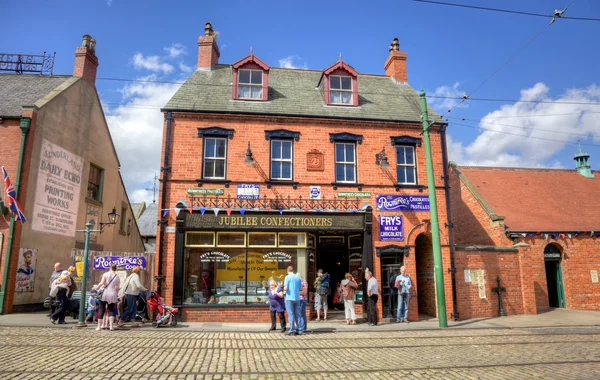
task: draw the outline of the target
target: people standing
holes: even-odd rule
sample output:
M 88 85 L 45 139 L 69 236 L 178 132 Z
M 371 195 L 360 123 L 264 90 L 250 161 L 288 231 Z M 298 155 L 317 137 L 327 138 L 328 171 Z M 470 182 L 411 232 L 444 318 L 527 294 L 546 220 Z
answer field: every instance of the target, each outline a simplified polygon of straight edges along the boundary
M 319 322 L 321 319 L 321 310 L 323 311 L 324 321 L 327 321 L 328 304 L 329 286 L 330 277 L 328 273 L 324 273 L 322 269 L 318 269 L 317 275 L 317 279 L 315 281 L 316 294 L 315 295 L 315 309 L 317 313 L 317 317 L 316 321 Z
M 65 324 L 65 317 L 66 313 L 70 308 L 70 302 L 68 296 L 69 292 L 69 288 L 71 285 L 71 281 L 70 275 L 68 271 L 63 271 L 59 277 L 52 283 L 51 287 L 50 296 L 55 297 L 58 302 L 58 306 L 50 316 L 50 322 L 54 324 L 58 321 L 58 324 Z
M 286 322 L 284 313 L 285 311 L 285 305 L 283 289 L 277 285 L 277 284 L 273 279 L 268 286 L 270 286 L 269 293 L 270 306 L 271 326 L 269 330 L 270 331 L 276 330 L 276 318 L 278 314 L 279 318 L 282 333 L 286 333 Z
M 398 289 L 398 301 L 397 318 L 396 323 L 404 322 L 409 323 L 408 318 L 407 320 L 410 294 L 410 290 L 412 287 L 412 282 L 410 278 L 406 273 L 406 269 L 404 265 L 400 269 L 400 274 L 396 278 L 395 285 Z
M 284 280 L 285 304 L 288 315 L 288 319 L 290 327 L 288 335 L 300 335 L 303 333 L 299 331 L 300 305 L 300 291 L 302 283 L 299 275 L 294 273 L 294 268 L 290 265 L 287 269 L 287 274 Z
M 112 331 L 114 330 L 115 308 L 118 298 L 117 290 L 120 284 L 120 279 L 116 272 L 117 267 L 114 263 L 110 268 L 110 270 L 103 274 L 101 280 L 96 288 L 102 291 L 102 295 L 100 298 L 100 313 L 98 319 L 98 326 L 95 330 L 99 331 L 108 327 Z
M 57 278 L 61 275 L 62 271 L 60 262 L 58 262 L 54 264 L 54 270 L 51 274 L 49 282 L 49 293 L 50 293 L 52 286 L 52 285 Z M 50 311 L 48 315 L 50 317 L 55 311 L 57 307 L 56 304 L 56 297 L 49 296 L 51 297 L 50 307 Z
M 349 326 L 349 324 L 356 325 L 355 304 L 355 292 L 358 288 L 358 284 L 356 282 L 354 278 L 350 273 L 345 273 L 345 279 L 341 283 L 345 314 L 346 321 Z
M 300 317 L 298 325 L 299 327 L 299 333 L 302 333 L 306 331 L 307 327 L 306 309 L 308 300 L 308 284 L 304 277 L 300 276 L 301 280 L 300 299 L 300 311 L 299 315 Z
M 69 310 L 74 319 L 79 314 L 79 307 L 80 303 L 79 300 L 73 300 L 73 295 L 76 290 L 77 292 L 77 285 L 74 279 L 77 277 L 76 268 L 75 266 L 69 266 L 67 270 L 69 273 L 71 281 L 71 285 L 69 287 L 68 297 L 69 299 Z
M 118 327 L 123 327 L 128 316 L 133 326 L 137 326 L 135 321 L 137 313 L 137 301 L 141 290 L 142 291 L 147 291 L 148 289 L 144 287 L 141 283 L 139 275 L 141 268 L 139 265 L 132 268 L 132 273 L 128 276 L 119 292 L 119 298 L 125 298 L 126 310 L 122 313 L 118 323 Z
M 369 270 L 370 269 L 366 268 L 365 273 L 365 277 L 368 282 L 367 287 L 368 301 L 367 320 L 369 326 L 377 326 L 377 313 L 376 306 L 378 299 L 379 292 L 378 289 L 378 282 Z

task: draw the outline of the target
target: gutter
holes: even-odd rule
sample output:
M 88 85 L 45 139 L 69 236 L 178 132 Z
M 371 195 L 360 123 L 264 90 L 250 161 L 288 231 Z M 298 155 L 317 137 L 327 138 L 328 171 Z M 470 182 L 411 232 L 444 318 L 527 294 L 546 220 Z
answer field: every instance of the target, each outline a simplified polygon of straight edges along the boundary
M 446 225 L 448 229 L 448 235 L 450 250 L 450 267 L 448 271 L 451 275 L 451 281 L 452 297 L 453 311 L 451 316 L 456 322 L 459 318 L 459 314 L 457 308 L 456 272 L 455 263 L 455 248 L 453 240 L 453 225 L 451 211 L 449 187 L 448 162 L 446 140 L 446 125 L 442 125 L 440 129 L 441 144 L 443 163 L 443 175 L 448 223 Z
M 4 268 L 2 280 L 2 284 L 0 290 L 0 314 L 5 314 L 6 307 L 4 307 L 10 264 L 15 221 L 14 216 L 11 215 L 9 229 L 6 254 L 4 260 Z M 22 117 L 20 122 L 21 136 L 19 155 L 16 177 L 15 188 L 15 192 L 18 199 L 19 195 L 20 180 L 25 147 L 26 138 L 30 128 L 32 118 Z
M 160 240 L 160 244 L 158 248 L 158 271 L 155 280 L 157 283 L 157 292 L 162 295 L 162 283 L 165 278 L 163 274 L 164 247 L 164 240 L 167 221 L 163 215 L 162 210 L 166 209 L 166 198 L 168 178 L 168 174 L 171 170 L 169 160 L 170 141 L 172 118 L 172 112 L 168 110 L 166 117 L 166 136 L 164 157 L 163 162 L 163 166 L 161 167 L 162 175 L 162 183 L 161 206 L 159 211 L 160 219 L 158 222 L 160 229 L 159 236 Z

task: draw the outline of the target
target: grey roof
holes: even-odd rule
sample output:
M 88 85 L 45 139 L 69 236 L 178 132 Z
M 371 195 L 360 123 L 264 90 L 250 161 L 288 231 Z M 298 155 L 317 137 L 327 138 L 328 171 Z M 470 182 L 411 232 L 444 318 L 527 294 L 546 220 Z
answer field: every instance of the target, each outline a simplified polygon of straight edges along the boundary
M 50 76 L 34 75 L 12 74 L 0 74 L 0 116 L 8 117 L 10 116 L 17 117 L 21 115 L 23 105 L 32 105 L 38 100 L 49 94 L 53 90 L 71 78 L 71 76 Z
M 158 217 L 158 207 L 156 203 L 150 203 L 146 208 L 138 219 L 137 222 L 140 233 L 140 235 L 144 237 L 151 236 L 156 236 L 157 223 Z
M 319 117 L 344 118 L 395 121 L 411 121 L 420 122 L 420 110 L 418 93 L 406 83 L 397 83 L 387 76 L 365 75 L 359 74 L 357 79 L 359 99 L 359 107 L 329 106 L 325 104 L 322 89 L 318 88 L 322 73 L 321 71 L 291 69 L 270 68 L 268 81 L 269 91 L 267 102 L 232 100 L 232 66 L 219 64 L 209 71 L 200 70 L 193 73 L 170 100 L 163 110 L 171 110 L 207 112 L 249 113 Z M 435 112 L 429 107 L 429 116 L 431 121 L 442 121 Z
M 138 219 L 146 208 L 146 206 L 145 202 L 140 202 L 142 203 L 131 203 L 131 207 L 134 215 L 136 219 Z

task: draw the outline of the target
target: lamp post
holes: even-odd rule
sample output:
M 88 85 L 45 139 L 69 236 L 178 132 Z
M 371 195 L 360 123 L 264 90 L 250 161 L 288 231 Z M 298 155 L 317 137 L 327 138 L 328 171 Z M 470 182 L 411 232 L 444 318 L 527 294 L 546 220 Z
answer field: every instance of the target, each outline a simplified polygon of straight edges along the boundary
M 120 215 L 116 213 L 116 209 L 113 208 L 112 212 L 108 214 L 109 221 L 106 223 L 99 223 L 101 229 L 97 230 L 92 230 L 94 223 L 92 220 L 88 221 L 85 230 L 77 230 L 76 232 L 85 232 L 85 241 L 84 256 L 83 260 L 84 264 L 82 279 L 82 285 L 80 302 L 78 324 L 77 322 L 76 327 L 86 327 L 85 319 L 86 309 L 85 311 L 86 297 L 86 291 L 88 267 L 89 241 L 90 237 L 90 233 L 97 232 L 102 233 L 103 228 L 108 225 L 113 225 L 118 222 Z

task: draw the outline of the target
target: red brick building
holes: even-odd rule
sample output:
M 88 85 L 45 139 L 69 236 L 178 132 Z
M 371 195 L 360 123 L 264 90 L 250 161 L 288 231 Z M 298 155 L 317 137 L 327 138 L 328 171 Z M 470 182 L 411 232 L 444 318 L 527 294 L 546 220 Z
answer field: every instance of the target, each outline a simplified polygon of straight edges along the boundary
M 597 279 L 600 268 L 600 197 L 600 178 L 590 170 L 588 155 L 580 151 L 576 156 L 577 170 L 465 167 L 450 163 L 452 217 L 454 221 L 454 235 L 456 246 L 456 278 L 458 297 L 458 308 L 461 318 L 498 316 L 497 279 L 506 290 L 503 294 L 503 309 L 508 315 L 540 313 L 551 307 L 586 310 L 600 310 L 600 284 Z
M 379 316 L 391 316 L 388 282 L 404 263 L 415 282 L 409 319 L 417 320 L 418 313 L 436 315 L 428 192 L 418 94 L 407 84 L 406 53 L 400 51 L 397 39 L 392 42 L 387 59 L 381 54 L 386 75 L 363 74 L 341 59 L 322 70 L 307 70 L 272 68 L 252 52 L 233 64 L 219 64 L 219 49 L 211 25 L 207 23 L 205 33 L 198 41 L 198 68 L 163 109 L 165 116 L 159 223 L 156 270 L 159 288 L 167 302 L 181 307 L 183 319 L 195 321 L 268 321 L 266 285 L 269 278 L 283 276 L 288 265 L 295 266 L 311 287 L 318 267 L 332 274 L 333 284 L 348 271 L 364 283 L 363 270 L 370 268 L 380 283 Z M 451 268 L 450 235 L 446 228 L 446 193 L 445 123 L 429 109 L 434 170 L 440 220 L 444 268 Z M 446 275 L 445 286 L 450 305 L 452 291 L 451 276 Z M 362 292 L 358 292 L 357 309 L 362 314 Z

